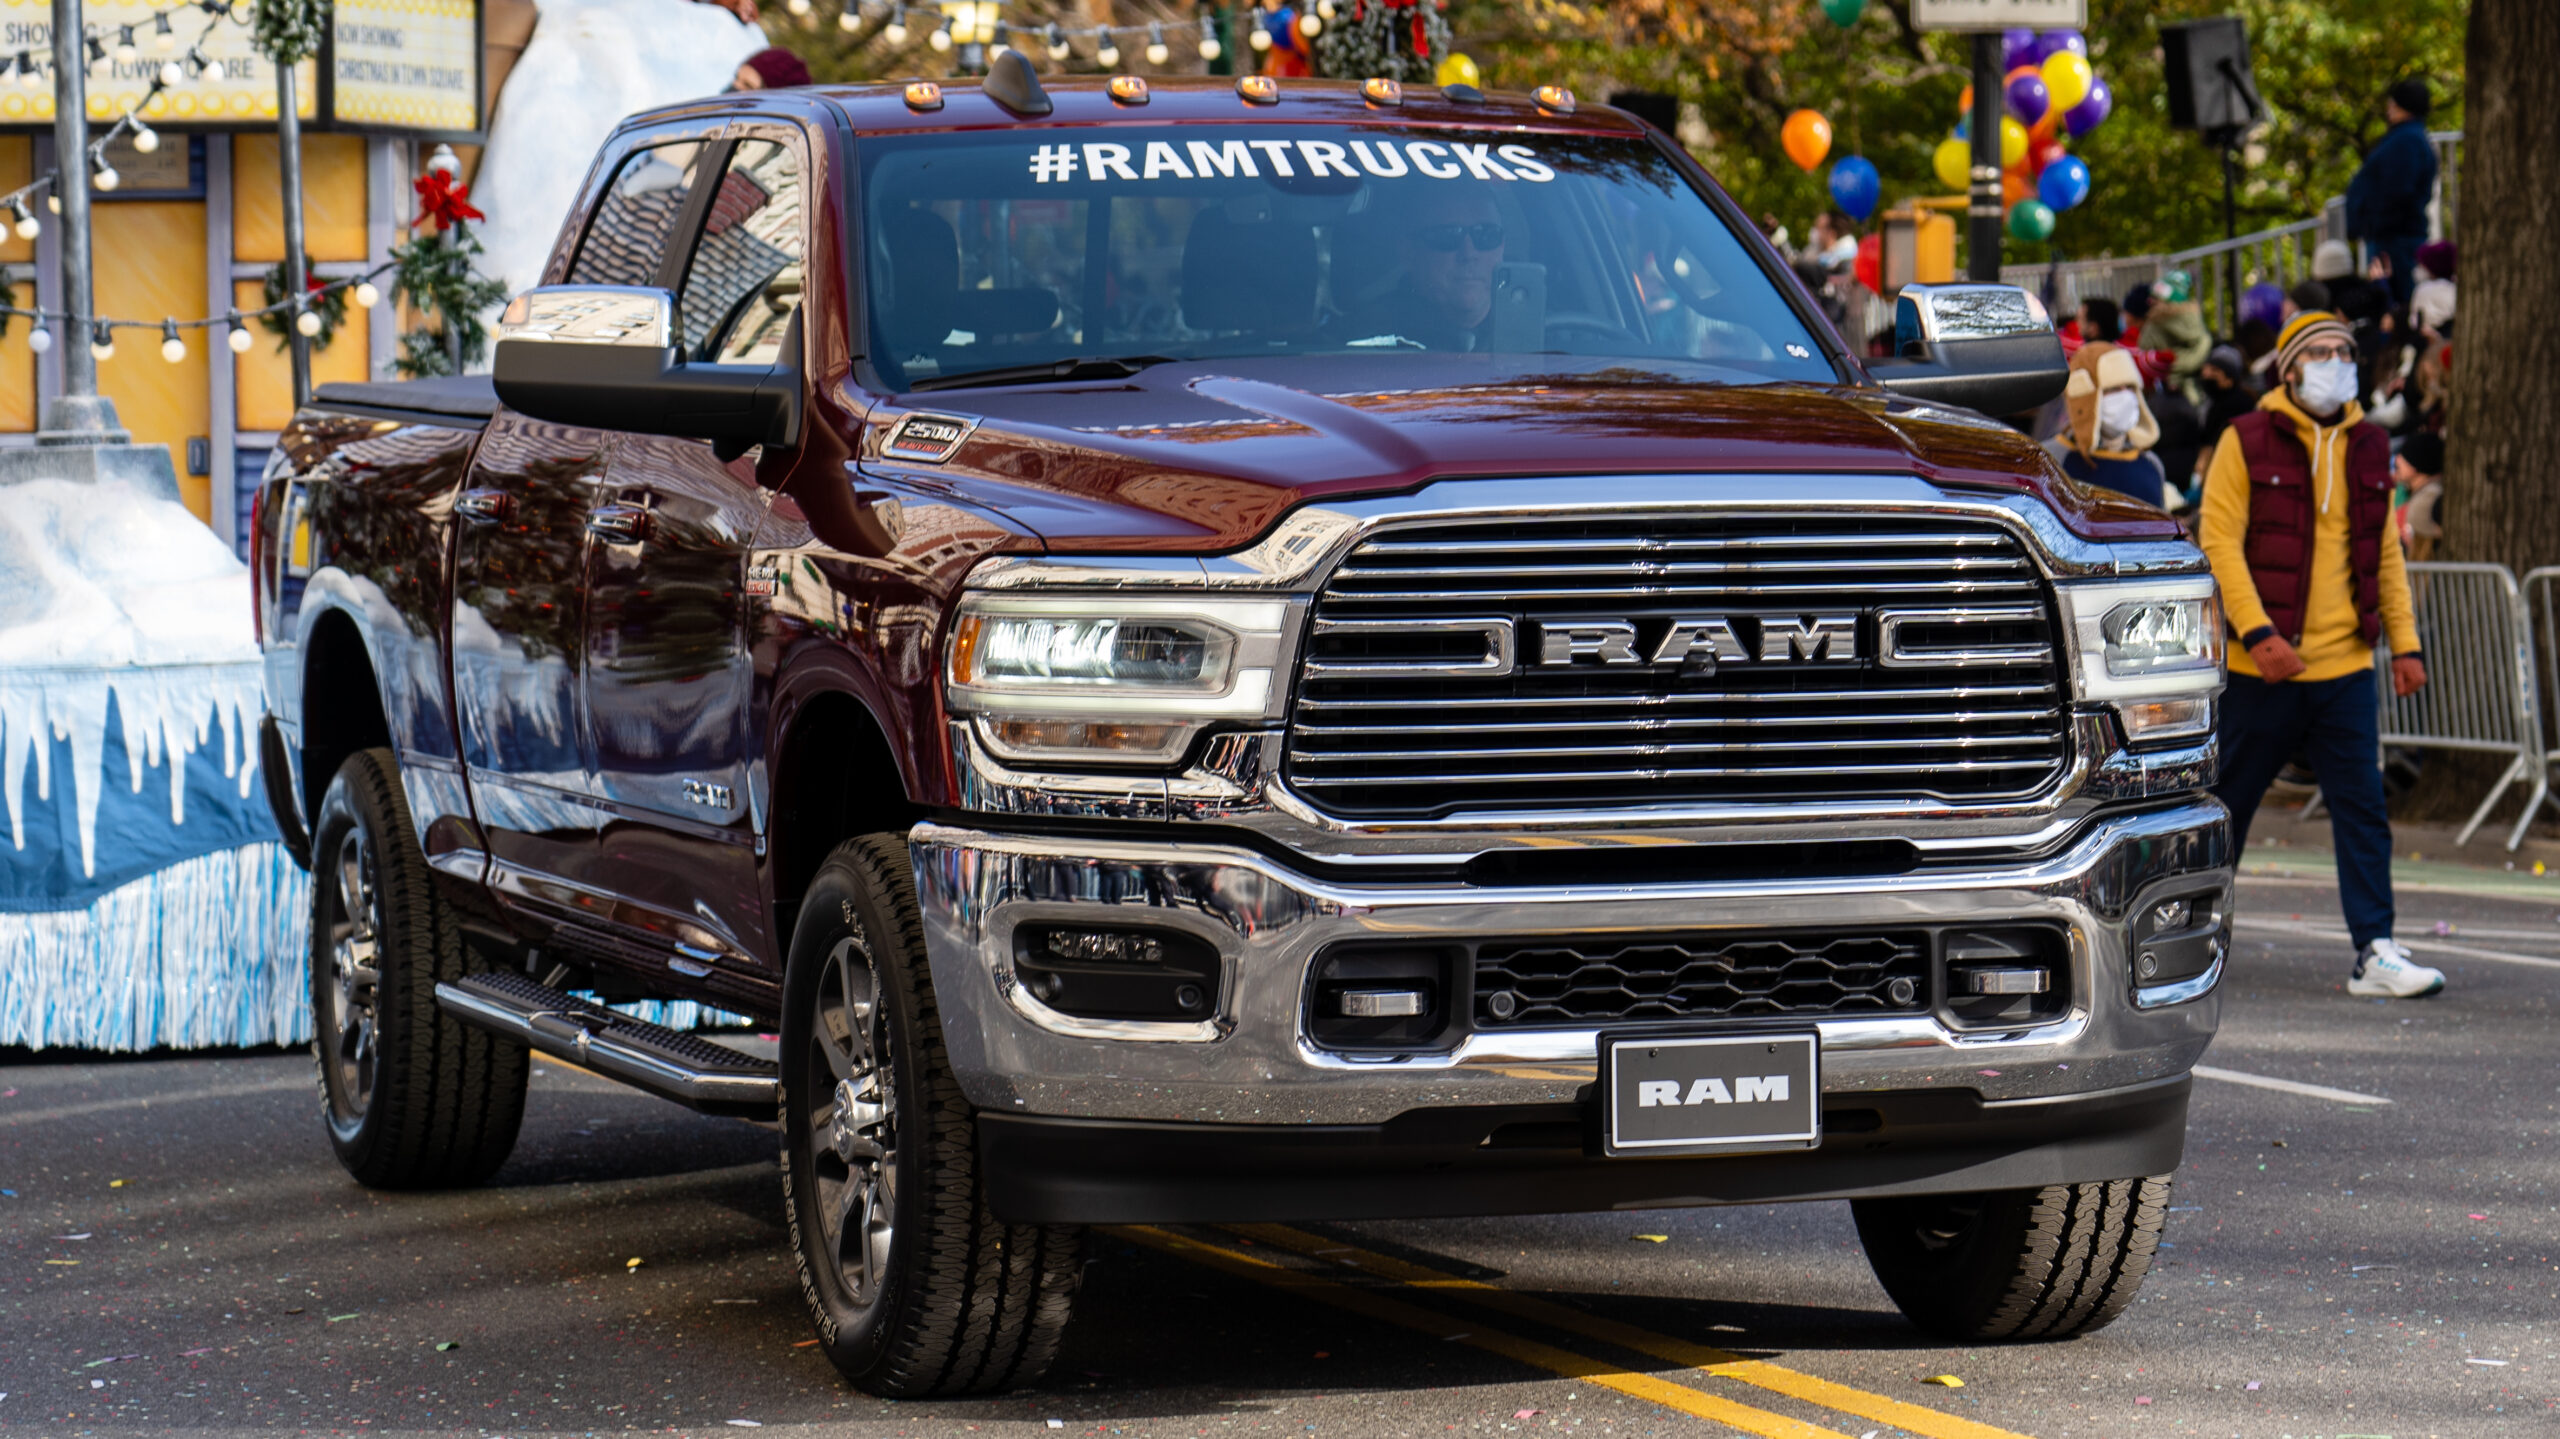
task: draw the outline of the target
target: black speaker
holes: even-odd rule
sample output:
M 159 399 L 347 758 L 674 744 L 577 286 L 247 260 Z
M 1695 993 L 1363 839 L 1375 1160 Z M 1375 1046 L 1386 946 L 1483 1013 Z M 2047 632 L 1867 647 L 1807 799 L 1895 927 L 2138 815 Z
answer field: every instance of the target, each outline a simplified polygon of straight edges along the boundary
M 2254 87 L 2246 29 L 2241 18 L 2227 16 L 2159 26 L 2171 127 L 2210 133 L 2243 130 L 2264 117 L 2264 107 Z

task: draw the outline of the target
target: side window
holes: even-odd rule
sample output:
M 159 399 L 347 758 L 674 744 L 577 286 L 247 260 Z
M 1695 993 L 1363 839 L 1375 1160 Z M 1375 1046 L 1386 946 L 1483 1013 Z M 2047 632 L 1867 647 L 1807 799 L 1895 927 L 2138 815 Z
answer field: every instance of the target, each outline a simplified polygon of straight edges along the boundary
M 709 146 L 702 142 L 687 142 L 639 149 L 625 157 L 597 207 L 568 275 L 569 283 L 646 286 L 656 284 L 661 262 L 674 243 L 674 232 L 696 180 L 696 169 Z
M 727 363 L 769 364 L 779 356 L 785 330 L 802 297 L 804 246 L 804 187 L 798 154 L 787 143 L 750 138 L 736 144 L 705 219 L 702 236 L 690 260 L 680 298 L 679 313 L 686 352 L 695 358 Z

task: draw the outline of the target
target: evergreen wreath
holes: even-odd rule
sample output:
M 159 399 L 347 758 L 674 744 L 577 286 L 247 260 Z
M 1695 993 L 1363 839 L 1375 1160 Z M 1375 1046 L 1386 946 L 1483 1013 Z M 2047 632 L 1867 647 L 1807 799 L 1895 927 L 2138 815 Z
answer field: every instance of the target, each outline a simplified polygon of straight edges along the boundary
M 311 288 L 321 283 L 314 278 L 311 263 L 306 256 L 304 264 L 308 307 L 320 317 L 320 330 L 310 339 L 314 351 L 326 349 L 347 317 L 347 287 Z M 279 339 L 278 353 L 287 350 L 295 333 L 293 311 L 271 309 L 257 316 L 258 324 Z M 285 262 L 280 261 L 265 274 L 262 287 L 264 305 L 282 305 L 290 294 Z
M 1325 77 L 1355 79 L 1378 77 L 1418 83 L 1432 79 L 1438 61 L 1452 51 L 1451 30 L 1443 12 L 1447 0 L 1349 0 L 1347 18 L 1339 7 L 1331 24 L 1314 40 L 1316 71 Z
M 292 66 L 319 52 L 329 24 L 329 0 L 250 0 L 250 22 L 253 44 L 259 54 L 278 66 Z
M 478 274 L 474 265 L 484 249 L 465 223 L 455 221 L 443 231 L 417 235 L 392 249 L 392 291 L 432 322 L 402 334 L 396 366 L 405 378 L 453 374 L 453 339 L 458 336 L 461 362 L 467 368 L 487 358 L 490 337 L 480 314 L 509 297 L 506 285 Z

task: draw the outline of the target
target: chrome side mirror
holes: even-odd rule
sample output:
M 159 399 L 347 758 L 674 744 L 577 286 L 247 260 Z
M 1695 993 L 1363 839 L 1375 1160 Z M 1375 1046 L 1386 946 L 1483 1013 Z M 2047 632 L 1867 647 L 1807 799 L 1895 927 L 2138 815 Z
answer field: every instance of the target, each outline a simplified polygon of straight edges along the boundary
M 675 301 L 670 291 L 648 287 L 563 285 L 536 288 L 515 296 L 502 312 L 496 337 L 499 344 L 515 341 L 580 343 L 663 349 L 672 345 Z
M 2068 377 L 2067 363 L 2047 309 L 2037 296 L 2019 287 L 1993 284 L 1906 285 L 1896 298 L 1895 357 L 1869 363 L 1877 380 L 1897 393 L 2001 416 L 2034 410 L 2060 393 Z

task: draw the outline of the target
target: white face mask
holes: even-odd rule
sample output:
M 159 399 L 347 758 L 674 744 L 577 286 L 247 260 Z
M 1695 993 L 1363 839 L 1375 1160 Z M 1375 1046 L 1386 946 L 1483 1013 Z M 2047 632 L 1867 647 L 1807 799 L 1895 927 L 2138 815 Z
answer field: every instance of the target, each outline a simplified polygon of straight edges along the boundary
M 2097 413 L 2099 432 L 2104 435 L 2121 436 L 2128 434 L 2139 422 L 2141 410 L 2139 395 L 2130 388 L 2105 392 L 2100 396 Z
M 2297 388 L 2298 398 L 2304 407 L 2317 417 L 2335 413 L 2356 396 L 2357 376 L 2355 364 L 2347 360 L 2307 361 Z

